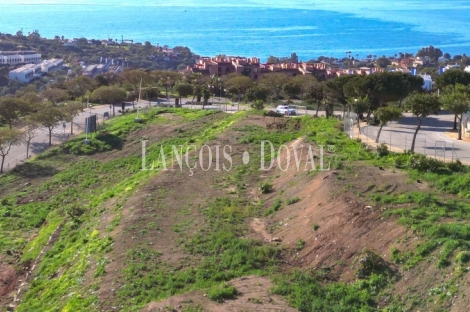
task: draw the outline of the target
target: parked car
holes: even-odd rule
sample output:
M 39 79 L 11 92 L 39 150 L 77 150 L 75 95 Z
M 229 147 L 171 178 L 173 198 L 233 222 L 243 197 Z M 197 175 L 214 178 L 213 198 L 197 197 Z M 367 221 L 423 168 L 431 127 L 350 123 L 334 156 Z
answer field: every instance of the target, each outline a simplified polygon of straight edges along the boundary
M 281 114 L 288 115 L 296 115 L 296 110 L 293 108 L 287 105 L 280 105 L 276 108 L 276 112 Z

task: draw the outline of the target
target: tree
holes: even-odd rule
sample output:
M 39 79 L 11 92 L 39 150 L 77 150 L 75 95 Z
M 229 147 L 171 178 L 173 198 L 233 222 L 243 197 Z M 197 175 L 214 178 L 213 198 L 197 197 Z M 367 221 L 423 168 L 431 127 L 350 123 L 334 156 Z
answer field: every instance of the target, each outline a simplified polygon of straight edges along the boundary
M 353 107 L 353 109 L 356 114 L 357 122 L 357 126 L 360 133 L 361 129 L 360 124 L 361 120 L 360 119 L 360 115 L 371 110 L 371 102 L 368 96 L 369 95 L 363 96 L 365 97 L 348 98 L 347 101 L 348 104 Z
M 42 95 L 43 97 L 54 105 L 58 103 L 66 100 L 70 98 L 68 94 L 65 90 L 56 88 L 48 88 L 44 90 L 43 89 Z
M 437 96 L 429 94 L 424 94 L 416 93 L 408 98 L 405 104 L 405 109 L 410 111 L 418 120 L 418 125 L 414 134 L 410 151 L 414 152 L 416 137 L 421 126 L 422 122 L 422 118 L 426 117 L 432 114 L 437 114 L 439 110 L 440 106 L 439 98 Z
M 148 83 L 151 79 L 149 74 L 145 71 L 141 69 L 125 69 L 120 75 L 120 76 L 124 83 L 128 84 L 129 85 L 133 88 L 134 92 L 137 92 L 142 81 L 143 84 Z
M 191 84 L 187 83 L 178 83 L 180 84 L 176 85 L 175 90 L 178 94 L 181 103 L 181 98 L 187 97 L 191 96 L 194 92 L 194 88 Z
M 257 84 L 256 84 L 245 91 L 245 98 L 249 101 L 253 102 L 255 101 L 259 101 L 266 102 L 269 92 L 266 88 Z
M 262 76 L 260 83 L 264 86 L 270 91 L 273 96 L 274 94 L 276 98 L 279 98 L 284 85 L 291 79 L 287 74 L 283 73 L 267 73 Z
M 0 166 L 0 173 L 3 173 L 3 169 L 4 163 L 6 157 L 9 153 L 12 147 L 12 146 L 17 145 L 20 143 L 21 137 L 21 132 L 15 129 L 12 129 L 0 128 L 0 156 L 2 159 Z
M 26 145 L 26 157 L 28 160 L 29 156 L 29 150 L 32 139 L 35 137 L 36 132 L 35 132 L 40 126 L 38 123 L 30 118 L 25 119 L 25 125 L 23 135 L 23 140 Z
M 441 101 L 445 108 L 453 112 L 457 118 L 459 126 L 458 129 L 458 140 L 462 140 L 462 128 L 463 114 L 469 111 L 470 107 L 469 103 L 470 104 L 468 91 L 468 87 L 461 84 L 457 84 L 454 86 L 450 85 L 446 87 L 444 91 L 444 95 L 441 97 Z
M 380 123 L 380 127 L 376 138 L 376 143 L 378 143 L 383 126 L 384 126 L 389 122 L 393 120 L 399 119 L 403 116 L 402 113 L 401 109 L 395 107 L 389 106 L 384 106 L 386 107 L 381 107 L 376 110 L 374 114 L 376 116 Z
M 61 112 L 64 117 L 65 121 L 70 122 L 71 124 L 70 130 L 70 134 L 73 134 L 73 121 L 76 116 L 78 116 L 83 109 L 83 105 L 81 103 L 77 102 L 71 102 L 67 103 L 63 103 L 65 104 L 61 106 L 60 107 Z
M 211 95 L 210 91 L 206 88 L 205 87 L 202 91 L 203 101 L 203 110 L 205 106 L 206 105 L 207 105 Z
M 82 103 L 86 102 L 84 96 L 88 93 L 86 92 L 90 92 L 95 89 L 96 85 L 95 81 L 94 81 L 90 78 L 86 76 L 81 75 L 69 80 L 65 83 L 65 84 L 70 93 L 74 98 L 81 97 L 83 98 L 81 99 Z
M 43 126 L 48 129 L 49 133 L 49 146 L 53 145 L 52 144 L 52 129 L 56 126 L 58 122 L 64 120 L 64 116 L 60 108 L 54 106 L 49 103 L 45 103 L 39 107 L 38 111 L 31 115 L 31 120 Z
M 378 66 L 382 68 L 387 68 L 387 66 L 391 65 L 391 62 L 385 55 L 383 56 L 376 61 L 377 65 Z
M 250 88 L 254 85 L 254 81 L 249 77 L 240 74 L 232 76 L 233 77 L 229 79 L 226 82 L 227 87 L 233 91 L 237 90 L 238 91 L 238 95 L 242 95 L 245 94 L 245 91 Z
M 428 57 L 433 61 L 437 61 L 439 57 L 443 56 L 443 52 L 438 48 L 436 48 L 431 45 L 428 47 L 424 47 L 417 52 L 416 56 L 419 57 Z
M 267 63 L 270 64 L 278 64 L 280 62 L 279 58 L 274 56 L 270 55 L 267 60 Z
M 12 129 L 12 123 L 20 118 L 20 116 L 24 115 L 32 109 L 27 105 L 27 103 L 20 99 L 12 95 L 8 95 L 0 98 L 0 116 L 6 121 L 9 126 L 10 130 Z
M 318 116 L 319 109 L 321 104 L 324 97 L 324 84 L 320 83 L 321 82 L 318 82 L 314 83 L 307 89 L 306 94 L 308 101 L 311 101 L 317 105 L 316 112 L 315 116 Z
M 301 93 L 301 97 L 302 101 L 304 99 L 304 95 L 307 91 L 310 86 L 318 81 L 317 78 L 311 75 L 298 75 L 294 77 L 291 80 L 300 86 L 301 90 L 300 95 Z
M 283 85 L 283 89 L 284 93 L 288 96 L 287 103 L 289 104 L 292 98 L 296 96 L 301 93 L 302 90 L 300 85 L 293 81 L 290 81 Z
M 151 100 L 158 99 L 160 92 L 158 88 L 154 87 L 152 88 L 145 88 L 147 89 L 143 90 L 143 94 L 144 98 L 148 100 L 150 106 L 151 103 Z
M 452 70 L 447 70 L 441 75 L 436 79 L 436 81 L 438 88 L 443 89 L 447 86 L 451 85 L 462 84 L 466 86 L 470 84 L 470 73 L 464 71 L 459 69 L 450 69 Z
M 177 73 L 178 72 L 166 71 L 155 71 L 154 74 L 153 74 L 159 85 L 165 88 L 166 97 L 168 98 L 168 91 L 172 89 L 175 86 L 176 82 L 182 79 L 181 74 Z
M 358 76 L 350 75 L 342 76 L 326 82 L 323 92 L 324 93 L 324 97 L 329 99 L 332 104 L 336 103 L 340 103 L 343 107 L 343 117 L 346 110 L 347 102 L 347 97 L 345 93 L 345 85 L 351 80 L 358 78 Z
M 103 104 L 111 104 L 113 107 L 113 116 L 115 116 L 115 104 L 120 103 L 126 99 L 127 93 L 122 89 L 117 87 L 109 86 L 102 86 L 93 91 L 90 97 L 91 101 L 96 102 Z

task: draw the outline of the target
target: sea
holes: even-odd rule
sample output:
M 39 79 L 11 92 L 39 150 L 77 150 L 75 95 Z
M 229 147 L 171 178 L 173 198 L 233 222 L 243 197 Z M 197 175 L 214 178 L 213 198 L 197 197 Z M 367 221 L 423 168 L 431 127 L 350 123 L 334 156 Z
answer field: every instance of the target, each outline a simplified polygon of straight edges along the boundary
M 274 0 L 169 0 L 165 1 L 129 0 L 0 0 L 0 32 L 14 34 L 21 29 L 25 35 L 36 30 L 42 37 L 51 38 L 57 35 L 72 38 L 131 40 L 143 43 L 148 40 L 152 45 L 187 46 L 195 53 L 204 56 L 214 56 L 220 54 L 235 56 L 258 57 L 264 62 L 271 55 L 279 57 L 289 56 L 294 52 L 304 61 L 324 56 L 364 58 L 368 55 L 391 56 L 400 53 L 416 53 L 420 48 L 432 45 L 452 55 L 470 54 L 470 1 L 403 0 L 385 1 L 322 0 L 296 1 Z

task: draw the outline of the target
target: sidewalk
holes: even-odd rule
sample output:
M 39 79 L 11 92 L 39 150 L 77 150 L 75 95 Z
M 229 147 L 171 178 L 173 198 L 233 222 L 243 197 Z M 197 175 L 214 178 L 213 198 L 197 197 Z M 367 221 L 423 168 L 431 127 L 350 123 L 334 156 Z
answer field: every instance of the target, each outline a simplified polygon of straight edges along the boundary
M 70 123 L 66 123 L 65 132 L 64 130 L 62 122 L 57 124 L 52 131 L 52 146 L 49 146 L 49 131 L 45 128 L 39 128 L 34 131 L 35 135 L 31 142 L 29 156 L 30 158 L 48 149 L 48 148 L 56 146 L 84 132 L 85 130 L 85 118 L 89 117 L 90 113 L 90 109 L 86 109 L 78 115 L 74 120 L 73 125 L 73 136 L 70 132 Z M 21 145 L 13 146 L 9 154 L 6 156 L 3 170 L 5 173 L 13 169 L 16 165 L 21 164 L 27 161 L 26 156 L 26 144 L 22 142 Z M 91 114 L 97 114 L 99 123 L 103 123 L 103 112 L 108 111 L 110 106 L 106 105 L 97 105 L 92 107 Z

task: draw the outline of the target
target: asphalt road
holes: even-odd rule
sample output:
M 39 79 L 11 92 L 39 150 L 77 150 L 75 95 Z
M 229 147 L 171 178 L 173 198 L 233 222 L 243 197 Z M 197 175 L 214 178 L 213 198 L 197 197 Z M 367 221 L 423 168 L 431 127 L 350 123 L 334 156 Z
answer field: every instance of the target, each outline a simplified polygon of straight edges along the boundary
M 470 143 L 450 139 L 444 133 L 452 129 L 454 117 L 452 113 L 442 112 L 437 116 L 432 116 L 425 119 L 416 141 L 415 152 L 421 153 L 441 159 L 459 159 L 464 162 L 470 162 Z M 385 143 L 394 147 L 406 150 L 410 149 L 412 137 L 417 125 L 417 119 L 406 113 L 404 118 L 399 122 L 392 122 L 383 128 L 380 139 L 380 143 Z M 98 124 L 106 120 L 105 113 L 109 114 L 112 119 L 114 111 L 107 105 L 92 105 L 91 109 L 87 109 L 76 117 L 73 124 L 74 134 L 82 133 L 85 128 L 85 118 L 93 114 L 97 114 Z M 10 170 L 26 160 L 26 147 L 24 143 L 18 146 L 14 146 L 5 160 L 4 171 Z M 48 130 L 44 128 L 38 129 L 30 147 L 30 155 L 38 154 L 48 147 Z M 205 107 L 205 109 L 216 109 L 231 112 L 248 109 L 247 105 L 232 104 L 223 98 L 210 98 L 214 103 Z M 70 138 L 70 123 L 65 123 L 65 130 L 61 122 L 53 129 L 52 140 L 53 145 L 59 144 Z M 174 99 L 155 102 L 142 101 L 138 107 L 143 108 L 150 106 L 159 106 L 174 105 Z M 368 137 L 375 140 L 378 130 L 378 126 L 367 126 L 362 128 L 362 133 Z M 202 105 L 185 104 L 192 99 L 182 99 L 183 106 L 195 109 L 201 109 Z M 121 108 L 118 104 L 115 108 L 115 114 L 120 115 L 117 111 Z M 126 107 L 132 109 L 132 104 L 127 102 Z M 310 115 L 314 115 L 315 111 L 306 111 Z M 335 112 L 335 114 L 342 114 L 342 112 Z

